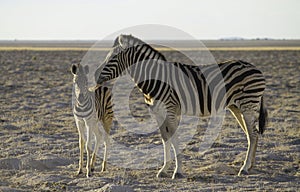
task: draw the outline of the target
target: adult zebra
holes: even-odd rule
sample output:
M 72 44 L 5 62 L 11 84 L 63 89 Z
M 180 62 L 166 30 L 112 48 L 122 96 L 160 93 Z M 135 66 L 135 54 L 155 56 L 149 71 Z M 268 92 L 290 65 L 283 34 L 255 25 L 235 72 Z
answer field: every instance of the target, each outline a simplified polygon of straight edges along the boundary
M 137 85 L 144 94 L 145 102 L 152 105 L 159 125 L 164 147 L 164 164 L 157 174 L 158 177 L 165 177 L 167 169 L 170 165 L 170 148 L 173 147 L 176 165 L 172 178 L 182 177 L 181 160 L 179 157 L 178 144 L 176 132 L 179 120 L 178 116 L 182 114 L 200 116 L 204 116 L 213 114 L 226 107 L 231 111 L 246 134 L 248 142 L 248 148 L 246 158 L 238 174 L 247 174 L 254 163 L 258 137 L 258 133 L 263 133 L 265 127 L 267 112 L 263 104 L 263 94 L 265 87 L 265 80 L 263 75 L 254 65 L 241 61 L 228 61 L 217 65 L 195 66 L 171 62 L 167 62 L 164 56 L 149 45 L 138 39 L 130 35 L 121 35 L 115 40 L 113 48 L 107 56 L 103 64 L 95 73 L 95 77 L 98 85 L 115 78 L 119 76 L 123 71 L 127 71 Z M 163 104 L 167 113 L 162 114 L 162 110 L 158 109 Z
M 109 145 L 109 138 L 108 138 L 112 124 L 113 115 L 112 104 L 112 95 L 110 91 L 107 87 L 101 86 L 96 89 L 95 92 L 90 92 L 88 89 L 88 82 L 87 75 L 89 71 L 89 66 L 84 67 L 79 64 L 73 64 L 71 67 L 71 72 L 73 75 L 73 80 L 75 91 L 75 100 L 73 108 L 74 117 L 79 134 L 79 142 L 80 154 L 78 174 L 82 174 L 83 162 L 84 145 L 86 145 L 87 159 L 87 163 L 86 168 L 87 172 L 86 175 L 87 177 L 91 176 L 91 172 L 94 170 L 97 153 L 102 140 L 104 140 L 104 155 L 102 165 L 102 172 L 106 170 L 107 152 Z M 95 137 L 95 142 L 94 149 L 92 155 L 90 150 L 92 139 L 92 133 Z M 85 131 L 87 137 L 86 142 L 84 135 Z M 100 127 L 100 121 L 104 128 Z

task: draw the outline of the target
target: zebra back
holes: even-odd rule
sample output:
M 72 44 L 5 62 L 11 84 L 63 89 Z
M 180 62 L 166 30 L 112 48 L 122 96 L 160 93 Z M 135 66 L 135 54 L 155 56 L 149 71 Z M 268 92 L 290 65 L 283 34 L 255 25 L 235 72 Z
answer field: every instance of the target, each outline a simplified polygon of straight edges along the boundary
M 98 84 L 119 76 L 115 71 L 121 71 L 130 68 L 129 73 L 148 101 L 159 100 L 165 103 L 172 103 L 180 106 L 182 114 L 193 115 L 201 115 L 199 116 L 209 115 L 222 109 L 229 105 L 237 105 L 239 108 L 243 106 L 249 106 L 250 104 L 259 102 L 265 88 L 265 81 L 263 75 L 254 65 L 241 61 L 230 61 L 214 65 L 195 66 L 172 62 L 167 62 L 163 55 L 144 42 L 130 35 L 121 35 L 115 40 L 114 45 L 119 48 L 118 56 L 109 57 L 104 66 L 105 73 L 99 72 L 100 75 Z M 155 58 L 163 58 L 158 60 Z

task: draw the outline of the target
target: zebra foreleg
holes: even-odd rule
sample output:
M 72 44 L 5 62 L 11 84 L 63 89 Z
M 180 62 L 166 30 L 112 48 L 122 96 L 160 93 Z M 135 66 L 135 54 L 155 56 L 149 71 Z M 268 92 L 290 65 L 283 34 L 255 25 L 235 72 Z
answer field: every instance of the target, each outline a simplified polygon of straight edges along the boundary
M 160 128 L 162 138 L 164 147 L 164 164 L 163 166 L 158 173 L 157 177 L 165 177 L 167 176 L 166 172 L 169 167 L 170 167 L 171 161 L 171 156 L 170 154 L 171 150 L 171 146 L 173 147 L 174 153 L 176 166 L 172 176 L 172 179 L 178 178 L 182 178 L 183 177 L 182 172 L 182 168 L 181 155 L 179 154 L 178 137 L 176 131 L 177 126 L 178 124 L 178 120 L 177 116 L 173 115 L 168 115 L 165 121 L 161 127 Z
M 168 120 L 168 126 L 170 129 L 170 137 L 172 147 L 174 151 L 175 161 L 175 168 L 172 177 L 172 179 L 178 178 L 182 178 L 184 177 L 182 173 L 182 160 L 181 156 L 179 149 L 179 142 L 177 130 L 180 119 L 179 110 L 180 109 L 176 107 L 174 108 L 169 109 L 169 112 L 167 120 Z
M 167 170 L 169 169 L 171 162 L 171 156 L 170 152 L 171 148 L 171 144 L 170 139 L 165 141 L 166 140 L 162 139 L 164 151 L 164 162 L 163 166 L 159 171 L 157 175 L 158 178 L 167 177 Z
M 166 117 L 164 108 L 162 107 L 158 104 L 151 106 L 151 108 L 152 112 L 155 117 L 156 120 L 159 127 L 163 145 L 164 155 L 164 163 L 161 169 L 158 171 L 157 176 L 158 178 L 167 177 L 167 170 L 169 169 L 171 162 L 171 156 L 170 152 L 171 148 L 171 143 L 169 133 L 169 129 L 166 124 Z
M 102 172 L 106 171 L 107 161 L 108 151 L 110 147 L 110 140 L 109 136 L 112 125 L 112 118 L 108 118 L 110 119 L 103 119 L 103 124 L 104 130 L 102 134 L 104 142 L 104 154 L 103 159 L 101 172 Z
M 243 165 L 240 170 L 238 176 L 248 174 L 249 171 L 253 166 L 255 162 L 255 156 L 257 147 L 258 135 L 258 130 L 256 127 L 258 123 L 257 121 L 258 119 L 258 115 L 255 113 L 242 113 L 244 114 L 243 116 L 247 131 L 248 148 L 247 151 L 246 158 Z
M 78 175 L 82 174 L 83 163 L 84 147 L 84 142 L 85 144 L 84 140 L 80 134 L 79 136 L 79 144 L 80 152 L 79 167 L 77 172 L 77 176 Z
M 182 173 L 182 160 L 180 152 L 179 154 L 178 138 L 177 133 L 175 132 L 172 138 L 172 145 L 174 152 L 175 160 L 175 164 L 176 166 L 173 174 L 172 179 L 178 178 L 182 178 L 184 177 Z
M 96 125 L 94 121 L 92 120 L 94 119 L 90 119 L 86 121 L 87 135 L 86 147 L 87 157 L 86 172 L 87 170 L 86 176 L 87 178 L 91 176 L 91 151 L 90 147 L 92 146 L 92 137 L 91 139 L 92 133 L 92 129 L 95 128 Z
M 80 153 L 79 162 L 79 167 L 76 175 L 78 175 L 82 174 L 83 164 L 84 147 L 85 142 L 84 135 L 84 122 L 82 122 L 78 120 L 76 120 L 76 123 L 79 135 L 79 149 Z

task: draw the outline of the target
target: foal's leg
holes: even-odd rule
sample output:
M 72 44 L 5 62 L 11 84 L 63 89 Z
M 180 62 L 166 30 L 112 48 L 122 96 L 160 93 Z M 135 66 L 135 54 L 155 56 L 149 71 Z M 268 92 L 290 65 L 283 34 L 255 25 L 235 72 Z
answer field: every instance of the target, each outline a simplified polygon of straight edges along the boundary
M 80 154 L 79 163 L 79 167 L 77 172 L 77 176 L 78 175 L 82 173 L 83 166 L 83 162 L 84 148 L 85 141 L 84 136 L 84 131 L 85 125 L 83 121 L 77 120 L 76 119 L 76 123 L 79 135 L 79 146 Z
M 87 160 L 86 169 L 87 171 L 86 176 L 89 177 L 91 176 L 91 149 L 88 147 L 92 146 L 92 136 L 93 130 L 98 129 L 96 122 L 96 120 L 95 118 L 91 118 L 87 120 L 86 121 L 87 135 L 86 147 L 87 155 Z
M 95 140 L 95 144 L 91 160 L 90 164 L 91 168 L 91 172 L 93 172 L 95 168 L 95 163 L 97 154 L 99 150 L 99 147 L 102 142 L 102 139 L 101 134 L 99 130 L 99 129 L 98 125 L 97 128 L 96 126 L 94 132 Z

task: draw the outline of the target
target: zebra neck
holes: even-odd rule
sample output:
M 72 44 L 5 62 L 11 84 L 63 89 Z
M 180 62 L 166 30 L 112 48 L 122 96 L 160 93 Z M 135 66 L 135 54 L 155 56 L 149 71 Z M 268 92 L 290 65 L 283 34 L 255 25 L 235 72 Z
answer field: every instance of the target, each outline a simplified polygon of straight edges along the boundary
M 147 65 L 152 64 L 154 64 L 160 60 L 161 61 L 166 61 L 166 59 L 162 54 L 151 47 L 150 45 L 146 44 L 142 44 L 140 45 L 132 46 L 125 51 L 123 55 L 124 57 L 120 59 L 123 61 L 123 66 L 127 69 L 135 65 L 145 64 L 146 63 Z

